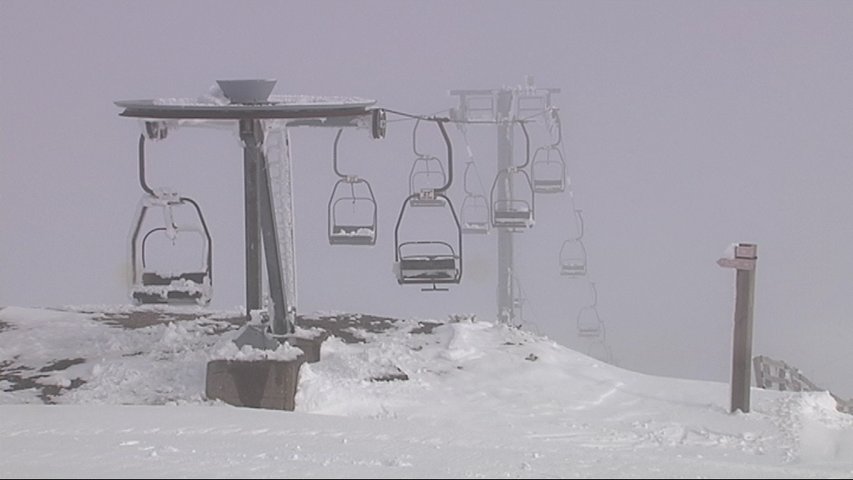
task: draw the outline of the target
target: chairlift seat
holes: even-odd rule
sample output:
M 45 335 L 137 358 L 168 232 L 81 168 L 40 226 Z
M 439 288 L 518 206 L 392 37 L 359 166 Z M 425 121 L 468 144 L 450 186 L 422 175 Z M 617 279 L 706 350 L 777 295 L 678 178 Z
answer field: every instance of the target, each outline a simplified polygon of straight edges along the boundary
M 179 281 L 186 280 L 186 281 L 198 284 L 204 284 L 207 276 L 207 272 L 186 272 L 175 275 L 165 275 L 154 272 L 143 272 L 142 277 L 142 286 L 150 286 L 171 285 L 173 281 Z
M 373 226 L 363 225 L 334 225 L 329 236 L 329 241 L 331 245 L 373 245 L 375 242 L 376 232 Z
M 410 202 L 411 206 L 416 207 L 444 207 L 445 203 L 443 199 L 439 198 L 416 198 L 411 198 Z
M 167 289 L 157 292 L 134 290 L 132 294 L 133 299 L 141 304 L 175 304 L 190 303 L 205 304 L 209 302 L 205 299 L 203 293 L 199 291 L 178 290 L 170 289 Z
M 205 305 L 210 301 L 211 294 L 210 289 L 210 278 L 206 272 L 187 272 L 171 275 L 166 275 L 154 272 L 142 272 L 142 283 L 134 285 L 131 294 L 133 300 L 140 304 L 171 304 L 194 303 Z
M 586 275 L 587 271 L 585 263 L 579 259 L 574 261 L 562 263 L 561 266 L 561 275 L 566 276 L 577 277 Z
M 487 234 L 489 231 L 489 224 L 486 222 L 467 222 L 462 225 L 462 233 L 467 234 Z
M 534 188 L 534 192 L 539 193 L 558 193 L 563 192 L 565 188 L 565 184 L 564 180 L 560 179 L 535 179 L 534 177 L 533 184 Z
M 504 210 L 496 209 L 493 213 L 495 226 L 505 228 L 530 228 L 533 224 L 532 211 L 528 209 L 510 209 Z
M 459 272 L 458 257 L 445 255 L 415 255 L 401 258 L 399 262 L 398 277 L 398 283 L 415 283 L 419 281 L 426 281 L 431 282 L 443 280 L 452 280 L 457 278 Z
M 582 338 L 597 338 L 601 337 L 602 331 L 600 324 L 596 325 L 579 326 L 577 332 L 578 336 Z

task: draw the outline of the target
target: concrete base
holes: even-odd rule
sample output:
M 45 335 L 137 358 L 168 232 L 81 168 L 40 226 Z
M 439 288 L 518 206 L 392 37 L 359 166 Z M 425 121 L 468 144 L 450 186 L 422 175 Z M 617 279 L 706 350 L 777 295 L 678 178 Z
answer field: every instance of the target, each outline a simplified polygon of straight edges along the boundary
M 295 407 L 295 397 L 297 389 L 299 369 L 304 361 L 304 355 L 295 360 L 257 360 L 253 361 L 237 360 L 213 360 L 208 363 L 206 378 L 206 394 L 208 399 L 218 399 L 232 405 L 239 406 L 293 411 Z
M 320 355 L 321 345 L 327 336 L 318 336 L 311 338 L 302 336 L 290 335 L 284 336 L 284 341 L 290 345 L 301 349 L 304 353 L 303 357 L 307 363 L 316 363 L 320 361 Z

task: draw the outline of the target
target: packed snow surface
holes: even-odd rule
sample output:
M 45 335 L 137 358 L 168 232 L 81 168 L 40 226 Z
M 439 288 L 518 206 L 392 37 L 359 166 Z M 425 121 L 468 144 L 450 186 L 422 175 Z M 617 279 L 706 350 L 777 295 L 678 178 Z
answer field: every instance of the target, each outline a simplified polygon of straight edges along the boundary
M 339 327 L 323 344 L 321 362 L 302 366 L 294 412 L 238 408 L 204 398 L 204 377 L 207 360 L 224 356 L 250 355 L 229 345 L 239 332 L 238 312 L 214 312 L 200 308 L 148 307 L 133 322 L 123 321 L 134 309 L 94 306 L 60 311 L 9 307 L 0 310 L 0 477 L 371 477 L 458 477 L 681 478 L 692 477 L 853 478 L 853 417 L 837 412 L 829 393 L 775 392 L 753 389 L 751 413 L 728 413 L 729 389 L 727 384 L 649 376 L 614 367 L 522 330 L 457 316 L 453 321 L 395 320 L 338 313 L 304 319 L 305 328 Z

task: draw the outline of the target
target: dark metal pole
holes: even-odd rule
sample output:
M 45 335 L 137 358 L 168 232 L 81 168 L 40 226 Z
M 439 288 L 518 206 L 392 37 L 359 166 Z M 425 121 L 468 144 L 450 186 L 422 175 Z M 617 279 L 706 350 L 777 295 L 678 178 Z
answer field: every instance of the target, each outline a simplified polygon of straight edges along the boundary
M 260 219 L 258 190 L 260 181 L 259 170 L 259 156 L 262 143 L 261 131 L 257 120 L 247 119 L 242 119 L 239 123 L 240 136 L 243 143 L 244 161 L 244 191 L 245 253 L 246 295 L 246 314 L 248 320 L 250 312 L 262 308 L 262 279 Z
M 497 296 L 498 322 L 504 324 L 511 324 L 515 317 L 515 308 L 513 296 L 513 269 L 514 265 L 512 232 L 508 229 L 498 228 L 498 274 Z M 497 166 L 498 172 L 505 171 L 513 165 L 513 138 L 514 128 L 510 120 L 513 98 L 513 90 L 504 89 L 496 92 L 496 118 L 498 122 L 497 135 Z M 502 187 L 498 192 L 498 202 L 503 205 L 508 199 L 508 192 Z

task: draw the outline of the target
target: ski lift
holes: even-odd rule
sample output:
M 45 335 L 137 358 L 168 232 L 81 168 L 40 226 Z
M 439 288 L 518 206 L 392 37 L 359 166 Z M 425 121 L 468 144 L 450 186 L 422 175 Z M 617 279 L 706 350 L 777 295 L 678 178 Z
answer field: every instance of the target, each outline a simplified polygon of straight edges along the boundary
M 534 193 L 533 186 L 530 176 L 524 168 L 530 164 L 530 139 L 524 122 L 519 122 L 526 138 L 526 160 L 521 166 L 512 166 L 506 169 L 499 171 L 493 183 L 491 191 L 492 215 L 492 226 L 517 230 L 533 227 L 534 221 Z M 516 197 L 519 189 L 530 193 L 523 198 Z M 497 198 L 497 192 L 502 192 L 510 198 Z
M 437 284 L 459 284 L 462 274 L 462 231 L 459 220 L 451 201 L 444 193 L 452 184 L 452 147 L 442 119 L 435 119 L 447 146 L 449 176 L 446 183 L 436 190 L 423 190 L 417 193 L 412 193 L 404 200 L 395 229 L 395 263 L 394 270 L 399 284 L 432 284 L 432 288 L 421 289 L 425 291 L 442 291 L 447 289 L 438 288 Z M 400 229 L 408 207 L 418 205 L 414 200 L 418 200 L 427 204 L 443 207 L 450 212 L 455 226 L 454 239 L 449 241 L 437 235 L 425 240 L 400 241 Z
M 144 149 L 145 135 L 141 134 L 139 142 L 139 180 L 144 192 L 134 222 L 131 238 L 132 276 L 131 296 L 136 304 L 165 303 L 172 304 L 195 303 L 205 305 L 210 301 L 212 290 L 212 240 L 199 205 L 192 199 L 164 189 L 151 189 L 145 181 Z M 159 266 L 155 268 L 149 258 L 150 242 L 158 238 L 167 252 L 182 256 L 188 237 L 195 237 L 201 246 L 201 252 L 199 264 L 192 267 Z M 161 210 L 166 225 L 149 229 L 141 234 L 152 210 Z M 165 139 L 165 125 L 146 122 L 146 129 L 151 138 Z M 189 223 L 182 220 L 189 219 Z
M 551 107 L 551 92 L 547 90 L 540 91 L 535 89 L 526 90 L 516 96 L 516 117 L 522 120 L 526 120 L 532 118 L 545 114 Z
M 587 306 L 582 308 L 578 314 L 577 323 L 577 333 L 580 338 L 601 338 L 603 335 L 603 325 L 598 312 L 596 308 Z
M 535 153 L 531 169 L 533 180 L 533 188 L 536 193 L 559 193 L 564 191 L 566 187 L 566 165 L 564 157 L 561 150 L 557 147 L 553 146 L 539 147 Z
M 551 144 L 537 148 L 534 154 L 531 169 L 534 191 L 538 193 L 559 193 L 564 191 L 566 187 L 566 162 L 560 146 L 562 139 L 562 130 L 558 110 L 554 108 L 549 108 L 550 115 L 549 122 L 550 126 L 549 133 L 556 129 L 556 140 Z
M 583 220 L 580 210 L 575 210 L 575 214 L 578 220 L 578 236 L 567 240 L 562 245 L 559 256 L 560 268 L 561 275 L 572 277 L 579 277 L 587 275 L 587 253 L 582 239 L 583 235 Z
M 337 163 L 338 155 L 338 145 L 343 129 L 339 129 L 334 142 L 333 153 L 333 170 L 340 178 L 334 185 L 328 204 L 328 236 L 330 245 L 356 245 L 371 246 L 375 244 L 377 229 L 377 203 L 370 184 L 366 180 L 353 175 L 346 175 L 339 172 Z
M 481 193 L 483 189 L 468 139 L 464 124 L 457 124 L 464 137 L 469 158 L 463 176 L 463 187 L 465 194 L 460 210 L 460 214 L 463 234 L 487 234 L 490 229 L 490 209 L 488 199 Z
M 512 318 L 517 318 L 517 326 L 519 327 L 526 323 L 524 316 L 524 308 L 528 300 L 521 285 L 520 278 L 513 272 L 511 273 L 512 291 L 512 299 L 511 297 L 513 311 Z M 519 312 L 516 317 L 515 312 Z
M 593 293 L 593 301 L 591 305 L 582 308 L 579 312 L 577 318 L 577 333 L 579 337 L 590 339 L 604 339 L 604 325 L 597 309 L 597 291 L 594 283 L 589 283 Z
M 466 195 L 460 208 L 460 212 L 462 228 L 462 233 L 467 234 L 488 234 L 490 229 L 489 214 L 489 205 L 487 199 L 482 195 Z
M 562 276 L 577 277 L 585 276 L 587 273 L 587 256 L 584 244 L 581 239 L 571 239 L 565 241 L 562 246 L 560 253 L 560 272 Z
M 496 115 L 495 98 L 491 91 L 478 93 L 460 93 L 459 102 L 459 106 L 453 118 L 464 119 L 467 121 L 494 121 Z
M 424 154 L 418 151 L 416 141 L 417 130 L 421 119 L 417 119 L 412 134 L 412 145 L 416 158 L 410 171 L 409 180 L 409 192 L 410 196 L 425 192 L 439 190 L 442 185 L 446 184 L 448 175 L 442 162 L 436 157 Z M 427 195 L 418 195 L 413 197 L 411 201 L 413 206 L 443 207 L 444 203 L 439 199 L 435 198 L 431 198 Z

